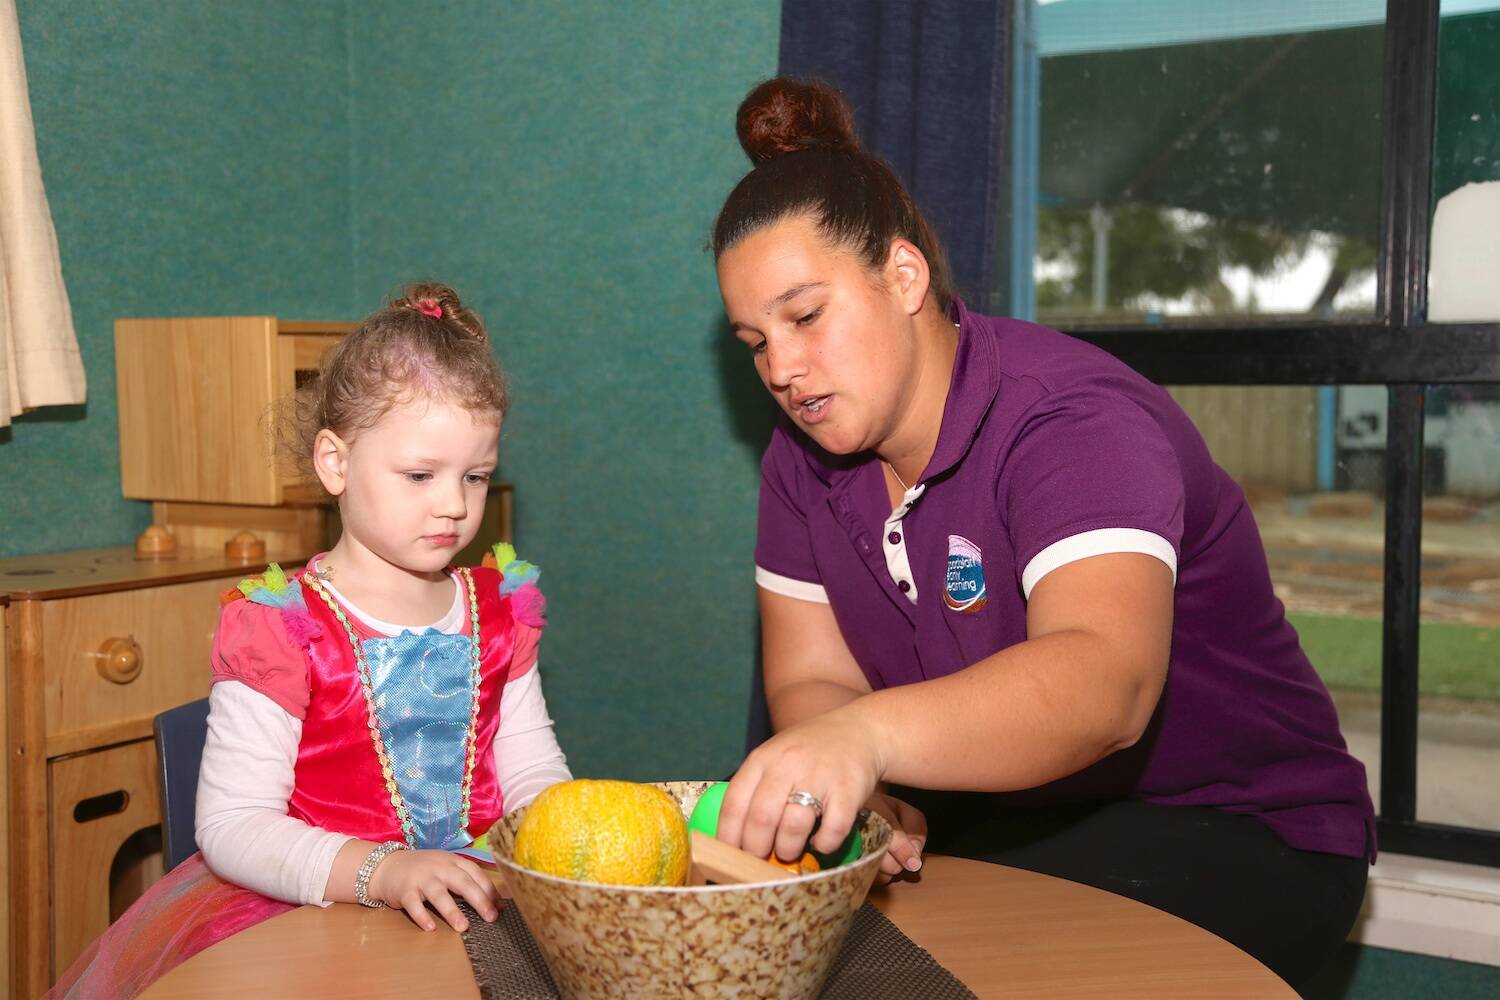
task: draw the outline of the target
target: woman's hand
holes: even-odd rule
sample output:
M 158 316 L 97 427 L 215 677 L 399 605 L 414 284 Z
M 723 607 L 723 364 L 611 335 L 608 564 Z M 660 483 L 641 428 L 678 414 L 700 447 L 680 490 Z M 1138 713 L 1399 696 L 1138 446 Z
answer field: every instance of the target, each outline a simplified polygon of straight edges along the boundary
M 831 853 L 843 843 L 863 806 L 875 790 L 885 770 L 884 752 L 875 730 L 863 720 L 858 700 L 787 728 L 752 752 L 729 783 L 718 821 L 718 838 L 762 858 L 773 851 L 778 858 L 793 860 L 801 856 L 816 823 L 819 827 L 811 842 L 812 850 Z M 814 807 L 788 802 L 793 791 L 808 792 L 823 804 L 821 822 Z
M 882 858 L 876 880 L 877 885 L 884 885 L 901 873 L 920 871 L 922 850 L 927 838 L 927 825 L 925 815 L 911 804 L 877 790 L 867 802 L 866 807 L 884 817 L 894 830 L 887 854 Z
M 454 896 L 462 897 L 485 921 L 494 921 L 499 914 L 500 897 L 492 881 L 472 861 L 446 851 L 435 850 L 396 851 L 380 861 L 370 880 L 368 895 L 392 907 L 404 909 L 413 922 L 426 931 L 434 930 L 438 925 L 426 908 L 429 904 L 455 931 L 467 931 L 468 922 L 454 901 Z

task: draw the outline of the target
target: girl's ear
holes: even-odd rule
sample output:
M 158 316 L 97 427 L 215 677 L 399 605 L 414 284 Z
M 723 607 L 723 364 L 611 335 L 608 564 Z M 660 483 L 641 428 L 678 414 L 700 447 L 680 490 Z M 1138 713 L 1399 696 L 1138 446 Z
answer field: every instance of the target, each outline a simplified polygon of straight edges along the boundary
M 315 437 L 313 448 L 313 464 L 316 475 L 329 494 L 335 497 L 339 496 L 344 492 L 349 448 L 343 439 L 329 429 L 323 428 Z
M 923 253 L 910 241 L 898 237 L 891 244 L 884 276 L 887 284 L 894 292 L 899 302 L 908 315 L 915 316 L 922 308 L 926 300 L 930 284 L 930 269 Z

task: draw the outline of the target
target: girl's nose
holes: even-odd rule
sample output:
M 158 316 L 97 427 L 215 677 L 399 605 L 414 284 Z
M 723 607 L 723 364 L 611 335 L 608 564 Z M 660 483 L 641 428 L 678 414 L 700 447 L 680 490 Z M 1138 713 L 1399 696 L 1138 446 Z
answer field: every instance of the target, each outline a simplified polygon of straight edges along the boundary
M 453 484 L 443 491 L 437 501 L 433 512 L 435 516 L 461 520 L 466 514 L 466 498 L 461 484 Z

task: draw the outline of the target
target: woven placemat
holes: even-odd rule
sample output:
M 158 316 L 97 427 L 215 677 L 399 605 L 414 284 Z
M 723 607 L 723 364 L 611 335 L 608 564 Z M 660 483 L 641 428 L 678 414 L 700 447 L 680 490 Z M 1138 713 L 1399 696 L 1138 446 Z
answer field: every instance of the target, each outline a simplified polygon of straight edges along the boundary
M 856 914 L 848 937 L 836 958 L 822 1000 L 902 1000 L 920 996 L 926 1000 L 976 1000 L 975 994 L 868 902 Z M 535 941 L 514 903 L 506 904 L 495 923 L 485 923 L 461 900 L 460 905 L 471 925 L 462 937 L 483 1000 L 555 1000 L 559 995 Z

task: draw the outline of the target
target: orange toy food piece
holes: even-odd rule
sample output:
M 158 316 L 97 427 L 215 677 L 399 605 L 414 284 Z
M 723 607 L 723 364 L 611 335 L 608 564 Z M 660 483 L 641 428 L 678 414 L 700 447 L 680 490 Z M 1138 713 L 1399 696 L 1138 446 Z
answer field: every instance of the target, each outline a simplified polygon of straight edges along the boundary
M 785 862 L 776 857 L 774 851 L 766 860 L 773 864 L 797 875 L 809 874 L 821 871 L 821 866 L 815 855 L 806 852 L 798 862 Z

